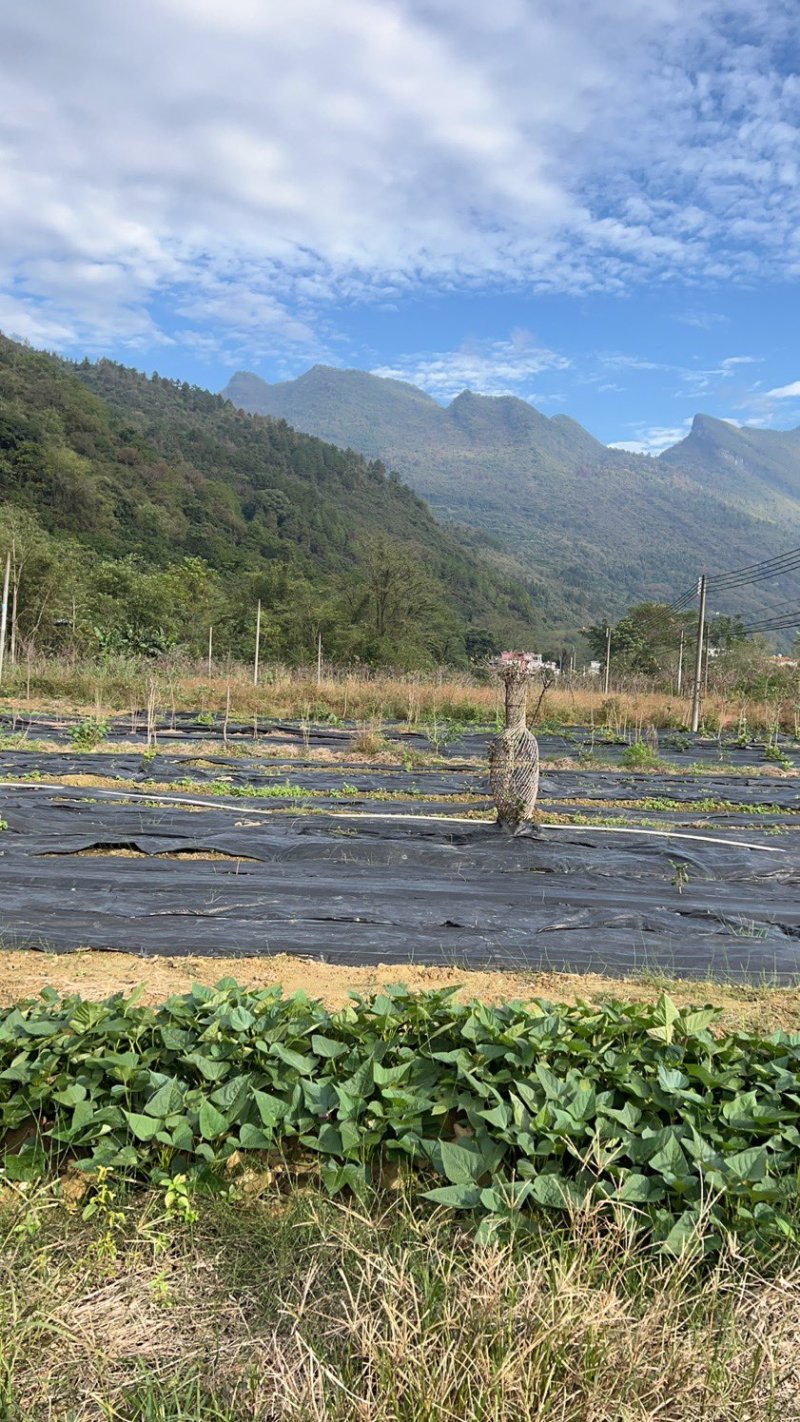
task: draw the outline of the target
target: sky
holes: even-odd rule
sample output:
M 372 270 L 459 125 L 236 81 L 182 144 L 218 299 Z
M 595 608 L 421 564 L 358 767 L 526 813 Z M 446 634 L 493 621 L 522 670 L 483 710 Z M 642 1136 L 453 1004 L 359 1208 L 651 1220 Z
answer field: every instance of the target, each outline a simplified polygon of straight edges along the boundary
M 685 435 L 697 410 L 743 424 L 785 428 L 800 425 L 800 10 L 796 0 L 495 0 L 141 0 L 126 6 L 98 0 L 6 0 L 0 15 L 0 330 L 72 357 L 101 355 L 220 390 L 235 369 L 253 370 L 268 380 L 292 378 L 317 361 L 411 380 L 445 403 L 463 389 L 521 396 L 548 414 L 569 413 L 600 439 L 656 454 Z

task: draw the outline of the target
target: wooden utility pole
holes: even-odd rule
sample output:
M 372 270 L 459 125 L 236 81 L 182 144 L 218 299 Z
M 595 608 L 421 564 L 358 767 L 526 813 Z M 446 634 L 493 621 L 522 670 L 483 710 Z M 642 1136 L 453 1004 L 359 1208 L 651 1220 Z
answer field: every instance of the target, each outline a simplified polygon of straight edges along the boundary
M 679 650 L 679 657 L 677 675 L 677 694 L 680 695 L 682 691 L 683 675 L 684 645 L 685 636 L 683 627 L 681 628 Z
M 703 666 L 703 651 L 706 608 L 706 575 L 701 575 L 699 582 L 699 605 L 693 688 L 691 722 L 691 731 L 695 733 L 699 730 Z
M 604 683 L 604 694 L 609 693 L 610 677 L 611 635 L 611 627 L 607 625 L 606 632 L 606 653 Z
M 0 682 L 2 679 L 6 641 L 8 614 L 8 605 L 11 562 L 11 555 L 9 551 L 6 558 L 2 597 L 2 607 L 0 613 Z
M 209 627 L 208 648 L 207 668 L 209 678 L 211 677 L 212 671 L 213 639 L 213 625 Z
M 253 680 L 255 685 L 258 685 L 261 626 L 261 601 L 259 600 L 257 606 L 256 633 Z

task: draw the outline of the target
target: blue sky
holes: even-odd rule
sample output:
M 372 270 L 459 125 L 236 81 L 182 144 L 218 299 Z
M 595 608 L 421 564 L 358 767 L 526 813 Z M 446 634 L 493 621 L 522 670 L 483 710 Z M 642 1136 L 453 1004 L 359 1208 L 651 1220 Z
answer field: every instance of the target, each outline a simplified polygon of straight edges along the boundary
M 682 437 L 697 409 L 742 423 L 791 428 L 800 420 L 800 6 L 792 0 L 500 0 L 467 6 L 451 0 L 152 0 L 125 7 L 98 0 L 9 0 L 0 17 L 0 329 L 69 355 L 104 355 L 220 389 L 234 368 L 253 369 L 268 379 L 290 378 L 318 361 L 397 374 L 446 401 L 463 388 L 526 397 L 547 413 L 569 412 L 600 438 L 655 452 Z

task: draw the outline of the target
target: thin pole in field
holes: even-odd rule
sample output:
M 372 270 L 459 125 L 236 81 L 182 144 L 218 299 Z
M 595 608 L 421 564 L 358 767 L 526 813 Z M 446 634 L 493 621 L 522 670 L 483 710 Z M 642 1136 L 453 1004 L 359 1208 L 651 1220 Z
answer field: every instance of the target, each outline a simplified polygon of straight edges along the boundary
M 318 688 L 320 686 L 322 677 L 322 637 L 321 632 L 318 634 L 317 649 L 317 678 L 316 683 Z
M 706 575 L 701 575 L 699 582 L 699 605 L 692 702 L 691 731 L 695 734 L 699 729 L 703 663 L 703 648 L 705 624 L 706 602 Z
M 213 640 L 213 639 L 213 625 L 209 626 L 208 649 L 208 657 L 207 661 L 208 675 L 210 677 L 212 673 Z
M 677 694 L 680 695 L 682 690 L 683 672 L 684 646 L 684 630 L 682 627 L 680 635 L 679 655 L 677 675 Z
M 2 680 L 8 617 L 8 606 L 11 560 L 10 551 L 6 557 L 2 597 L 2 607 L 0 613 L 0 680 Z
M 260 647 L 261 627 L 261 602 L 259 599 L 257 607 L 256 632 L 253 679 L 254 685 L 258 685 Z
M 605 664 L 604 687 L 604 694 L 608 694 L 610 683 L 610 669 L 611 643 L 612 635 L 610 626 L 606 627 L 606 653 Z

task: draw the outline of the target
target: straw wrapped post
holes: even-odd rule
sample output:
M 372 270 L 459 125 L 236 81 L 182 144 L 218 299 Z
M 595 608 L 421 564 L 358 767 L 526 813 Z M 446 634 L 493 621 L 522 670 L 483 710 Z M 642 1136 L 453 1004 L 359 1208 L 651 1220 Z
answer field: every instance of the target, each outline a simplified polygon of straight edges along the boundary
M 504 652 L 491 661 L 491 668 L 505 685 L 505 725 L 490 747 L 490 788 L 498 813 L 498 823 L 515 834 L 532 818 L 537 798 L 539 781 L 539 751 L 537 741 L 528 729 L 526 719 L 527 695 L 530 681 L 539 665 L 532 653 Z

